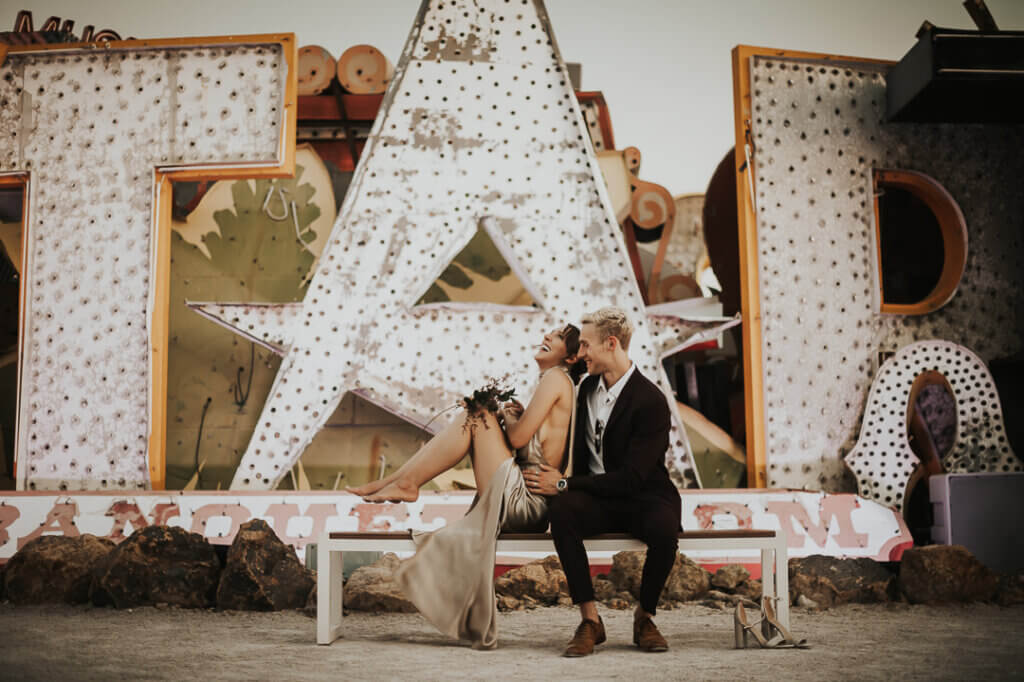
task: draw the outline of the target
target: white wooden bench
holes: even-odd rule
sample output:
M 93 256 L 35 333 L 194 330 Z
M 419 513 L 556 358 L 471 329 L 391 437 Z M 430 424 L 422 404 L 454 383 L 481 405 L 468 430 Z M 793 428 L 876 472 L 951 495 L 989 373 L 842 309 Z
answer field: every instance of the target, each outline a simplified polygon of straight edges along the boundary
M 328 645 L 341 635 L 343 614 L 342 555 L 345 551 L 415 552 L 415 545 L 408 532 L 376 533 L 354 533 L 334 532 L 321 534 L 317 546 L 317 644 Z M 785 532 L 770 530 L 682 531 L 679 536 L 679 552 L 703 550 L 760 550 L 763 594 L 768 597 L 777 597 L 777 617 L 784 627 L 789 627 L 789 598 L 787 549 Z M 551 536 L 544 533 L 502 533 L 497 541 L 497 552 L 555 552 Z M 584 541 L 587 551 L 617 551 L 646 549 L 642 542 L 625 534 L 607 534 L 593 537 Z

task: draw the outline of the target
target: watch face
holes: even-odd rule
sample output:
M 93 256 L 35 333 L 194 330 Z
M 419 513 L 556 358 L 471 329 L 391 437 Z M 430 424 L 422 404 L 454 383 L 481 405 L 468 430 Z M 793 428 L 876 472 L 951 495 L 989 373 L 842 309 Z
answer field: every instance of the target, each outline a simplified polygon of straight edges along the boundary
M 563 491 L 567 489 L 567 483 L 566 479 L 561 479 L 557 482 L 557 486 L 556 486 L 559 491 Z

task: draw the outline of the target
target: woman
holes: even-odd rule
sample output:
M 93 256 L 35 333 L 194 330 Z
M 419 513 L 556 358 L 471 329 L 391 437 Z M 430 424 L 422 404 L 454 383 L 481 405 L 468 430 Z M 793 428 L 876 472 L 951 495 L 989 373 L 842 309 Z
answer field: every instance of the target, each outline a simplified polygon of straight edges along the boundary
M 470 455 L 479 493 L 466 516 L 434 532 L 414 534 L 418 552 L 399 567 L 395 579 L 424 616 L 448 636 L 472 640 L 475 648 L 493 648 L 496 644 L 496 613 L 493 580 L 495 550 L 498 533 L 503 530 L 544 530 L 547 525 L 547 499 L 528 490 L 522 472 L 543 464 L 566 473 L 575 416 L 575 384 L 583 369 L 576 361 L 580 330 L 572 324 L 546 334 L 534 358 L 542 375 L 536 391 L 525 410 L 519 403 L 508 403 L 500 409 L 504 430 L 495 414 L 483 409 L 475 416 L 464 411 L 455 421 L 431 439 L 401 468 L 382 480 L 347 489 L 373 502 L 417 500 L 420 486 Z

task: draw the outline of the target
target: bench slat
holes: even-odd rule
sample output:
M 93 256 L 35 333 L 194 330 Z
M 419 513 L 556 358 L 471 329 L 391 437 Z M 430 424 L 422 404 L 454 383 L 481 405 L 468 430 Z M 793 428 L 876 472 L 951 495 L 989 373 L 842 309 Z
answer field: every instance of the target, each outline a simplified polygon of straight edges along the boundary
M 678 538 L 683 539 L 718 539 L 775 537 L 777 532 L 773 530 L 734 530 L 680 531 Z M 410 536 L 409 531 L 392 531 L 388 532 L 329 532 L 329 539 L 354 539 L 407 540 Z M 551 540 L 552 536 L 548 533 L 500 533 L 498 540 Z M 632 540 L 636 538 L 626 533 L 609 533 L 592 536 L 586 539 L 601 540 Z

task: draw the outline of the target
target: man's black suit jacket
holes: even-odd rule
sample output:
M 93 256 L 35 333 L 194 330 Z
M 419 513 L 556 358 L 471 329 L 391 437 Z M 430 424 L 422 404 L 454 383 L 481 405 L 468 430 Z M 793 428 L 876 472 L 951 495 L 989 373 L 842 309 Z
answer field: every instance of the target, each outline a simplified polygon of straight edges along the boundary
M 679 493 L 668 474 L 665 464 L 671 421 L 668 405 L 665 396 L 657 386 L 636 370 L 623 388 L 616 401 L 602 435 L 602 451 L 605 474 L 591 474 L 589 467 L 589 449 L 586 441 L 587 425 L 591 420 L 588 407 L 588 395 L 598 386 L 600 375 L 590 375 L 582 382 L 578 394 L 576 427 L 573 457 L 573 475 L 568 482 L 568 490 L 584 490 L 601 497 L 631 497 L 643 493 L 660 495 L 670 500 L 679 501 Z

